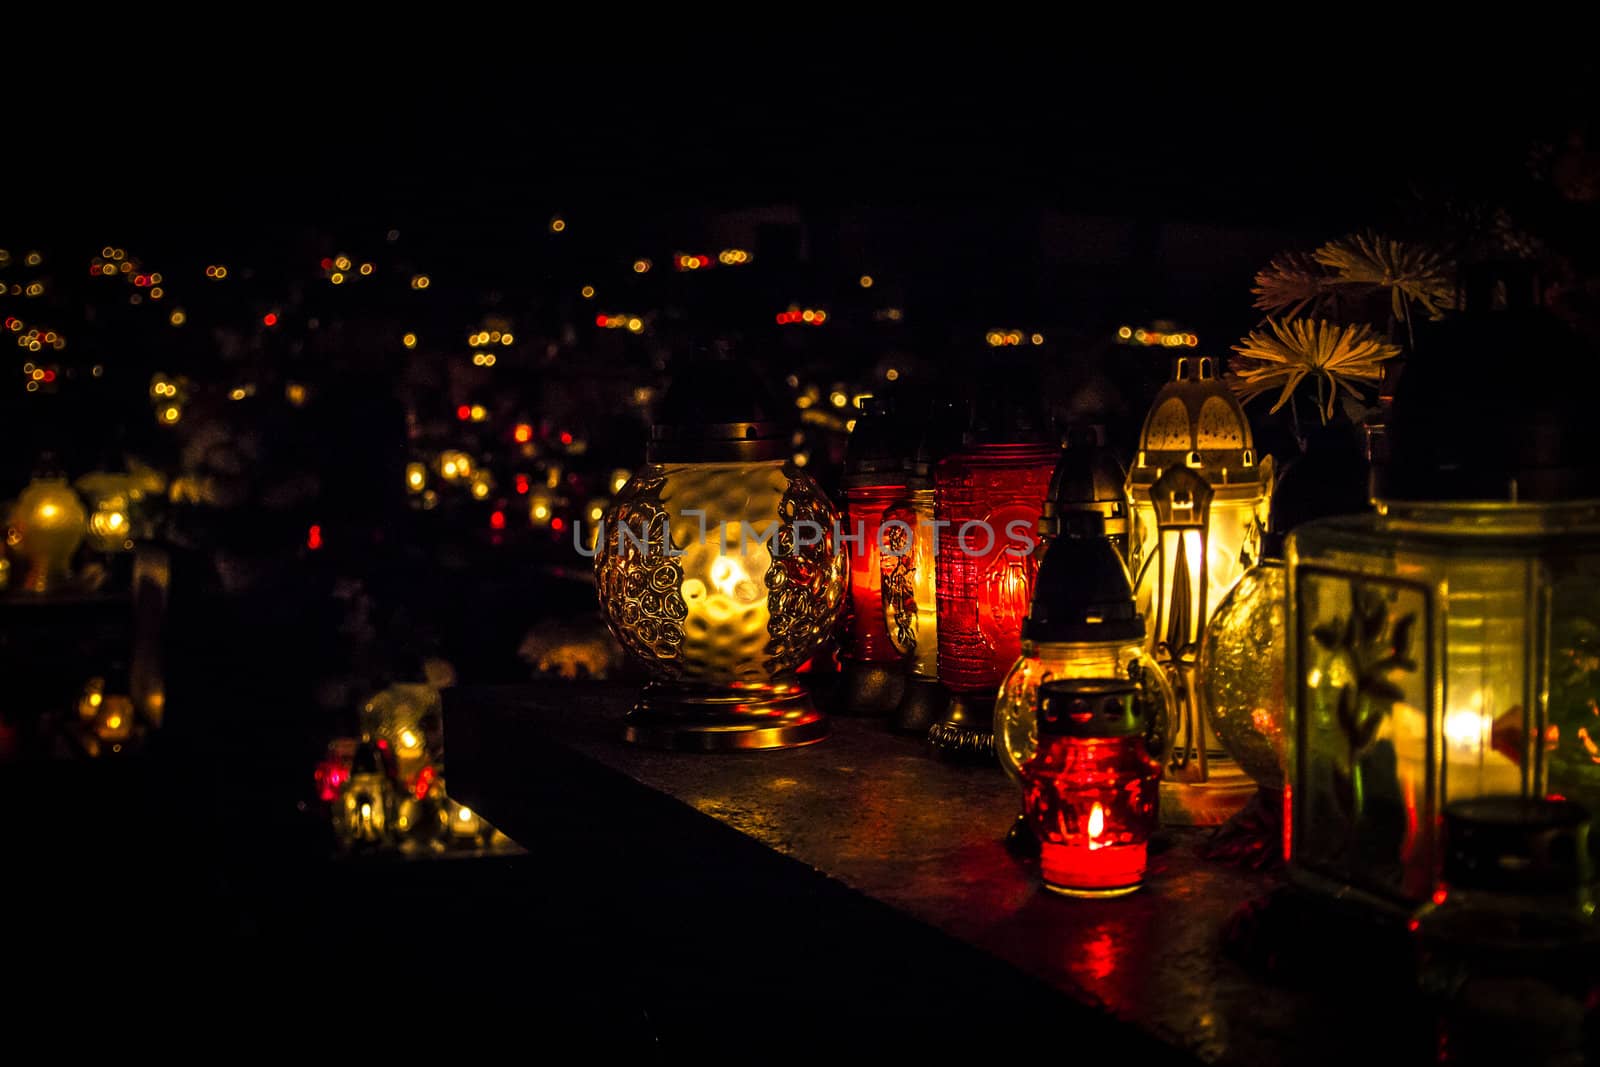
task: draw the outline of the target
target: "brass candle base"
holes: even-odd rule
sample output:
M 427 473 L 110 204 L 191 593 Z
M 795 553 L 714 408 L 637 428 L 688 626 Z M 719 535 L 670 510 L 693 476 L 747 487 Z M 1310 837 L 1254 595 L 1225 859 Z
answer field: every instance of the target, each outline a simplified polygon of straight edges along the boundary
M 985 699 L 977 693 L 949 693 L 948 705 L 942 720 L 934 724 L 928 731 L 928 740 L 941 755 L 958 761 L 978 764 L 996 761 L 993 730 L 994 698 Z
M 1259 788 L 1230 758 L 1208 759 L 1207 778 L 1203 781 L 1161 780 L 1160 785 L 1160 821 L 1166 825 L 1215 826 L 1225 823 L 1255 796 Z
M 933 725 L 943 720 L 947 715 L 950 698 L 948 692 L 934 679 L 911 674 L 905 679 L 902 696 L 889 717 L 889 726 L 894 731 L 925 736 Z
M 625 720 L 624 740 L 643 746 L 681 751 L 712 752 L 764 750 L 798 747 L 822 740 L 830 732 L 827 717 L 815 707 L 806 688 L 796 681 L 710 687 L 663 682 L 650 682 Z
M 860 715 L 883 715 L 893 710 L 899 703 L 905 688 L 905 673 L 902 663 L 885 664 L 847 659 L 834 692 L 834 699 L 827 706 L 837 714 Z

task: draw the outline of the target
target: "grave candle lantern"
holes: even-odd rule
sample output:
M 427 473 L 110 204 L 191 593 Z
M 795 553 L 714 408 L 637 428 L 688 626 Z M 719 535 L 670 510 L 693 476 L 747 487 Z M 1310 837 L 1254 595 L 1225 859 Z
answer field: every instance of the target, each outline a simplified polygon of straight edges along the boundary
M 929 740 L 946 755 L 984 759 L 993 757 L 993 704 L 999 684 L 1020 653 L 1021 626 L 1031 600 L 1036 569 L 1036 530 L 1060 448 L 1046 418 L 1024 405 L 1001 402 L 987 405 L 978 412 L 960 450 L 940 461 L 935 472 L 935 502 L 939 681 L 951 697 L 944 718 L 930 729 Z
M 1157 823 L 1160 763 L 1146 745 L 1147 722 L 1135 682 L 1115 679 L 1070 679 L 1047 682 L 1039 691 L 1037 751 L 1021 768 L 1026 816 L 1041 844 L 1040 865 L 1045 886 L 1055 893 L 1075 897 L 1112 897 L 1134 892 L 1142 882 L 1146 865 L 1148 840 Z
M 895 440 L 895 426 L 888 403 L 880 398 L 864 398 L 848 445 L 843 482 L 849 552 L 850 598 L 851 613 L 849 637 L 837 699 L 839 711 L 861 714 L 881 714 L 897 706 L 903 694 L 905 676 L 901 653 L 887 630 L 882 598 L 881 535 L 886 509 L 906 492 L 906 473 L 901 454 L 906 450 Z
M 602 614 L 625 649 L 653 678 L 627 720 L 625 737 L 634 743 L 701 751 L 783 748 L 822 740 L 829 727 L 796 673 L 831 637 L 845 601 L 846 559 L 838 549 L 839 514 L 815 481 L 788 461 L 788 434 L 776 424 L 749 373 L 733 361 L 702 359 L 677 372 L 652 431 L 646 464 L 628 480 L 603 518 L 594 563 Z

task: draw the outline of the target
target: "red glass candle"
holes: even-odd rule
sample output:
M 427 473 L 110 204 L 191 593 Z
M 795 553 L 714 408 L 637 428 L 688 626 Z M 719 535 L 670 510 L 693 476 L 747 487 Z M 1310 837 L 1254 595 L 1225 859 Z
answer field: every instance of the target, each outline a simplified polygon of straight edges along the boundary
M 1041 511 L 1060 449 L 1040 423 L 1022 422 L 970 433 L 963 449 L 940 462 L 935 473 L 935 502 L 939 680 L 953 697 L 947 718 L 930 730 L 930 739 L 947 753 L 983 756 L 992 755 L 992 709 L 998 686 L 1020 653 L 1020 630 L 1031 600 L 1037 563 L 1033 553 Z
M 1150 727 L 1134 682 L 1121 679 L 1074 679 L 1049 682 L 1040 687 L 1037 715 L 1038 748 L 1021 769 L 1026 816 L 1041 845 L 1041 873 L 1047 889 L 1073 897 L 1112 897 L 1134 892 L 1144 879 L 1148 840 L 1157 823 L 1160 762 L 1151 755 L 1144 736 Z
M 881 530 L 886 509 L 905 493 L 907 481 L 902 445 L 896 440 L 889 407 L 884 399 L 864 398 L 849 444 L 843 481 L 846 510 L 845 544 L 849 547 L 850 600 L 851 614 L 848 643 L 844 651 L 844 672 L 837 703 L 838 710 L 866 714 L 887 712 L 899 702 L 905 681 L 902 656 L 888 633 L 882 607 Z
M 886 509 L 904 493 L 904 486 L 871 486 L 848 486 L 844 491 L 850 538 L 850 587 L 852 614 L 847 659 L 863 662 L 899 665 L 902 657 L 888 635 L 882 606 L 880 548 L 881 528 Z

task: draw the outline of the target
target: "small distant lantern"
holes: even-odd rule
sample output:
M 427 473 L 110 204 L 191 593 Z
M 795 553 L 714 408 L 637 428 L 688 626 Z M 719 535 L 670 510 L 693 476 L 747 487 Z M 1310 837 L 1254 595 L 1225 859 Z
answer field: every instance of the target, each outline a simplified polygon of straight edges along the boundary
M 890 715 L 889 726 L 896 731 L 923 735 L 945 716 L 949 696 L 938 681 L 938 628 L 934 468 L 943 457 L 959 445 L 965 419 L 962 405 L 946 402 L 934 405 L 906 477 L 905 493 L 885 510 L 881 527 L 881 592 L 886 631 L 898 652 L 906 659 L 907 674 L 902 697 Z
M 340 805 L 343 811 L 343 836 L 347 844 L 376 845 L 389 840 L 391 818 L 398 804 L 399 797 L 379 746 L 374 742 L 363 742 L 353 753 L 348 779 L 342 784 Z
M 1301 526 L 1288 536 L 1288 696 L 1291 703 L 1289 870 L 1304 887 L 1404 911 L 1435 894 L 1442 862 L 1441 816 L 1447 804 L 1486 796 L 1561 797 L 1600 811 L 1600 471 L 1593 462 L 1591 409 L 1600 381 L 1593 349 L 1545 312 L 1531 285 L 1503 277 L 1467 279 L 1466 312 L 1441 328 L 1432 345 L 1412 355 L 1396 395 L 1389 464 L 1381 473 L 1377 514 L 1324 519 Z M 1507 368 L 1506 358 L 1538 353 L 1539 375 Z
M 797 673 L 830 639 L 844 605 L 847 563 L 836 543 L 840 515 L 811 476 L 788 462 L 789 440 L 740 363 L 702 358 L 679 370 L 661 406 L 644 466 L 628 481 L 604 517 L 595 562 L 597 593 L 608 624 L 626 651 L 653 677 L 627 720 L 625 739 L 652 746 L 707 751 L 780 748 L 816 742 L 829 730 Z
M 11 512 L 9 540 L 14 552 L 28 565 L 22 587 L 35 594 L 53 593 L 69 580 L 71 560 L 86 536 L 88 522 L 85 507 L 63 477 L 42 476 L 34 479 L 18 498 Z
M 1128 479 L 1133 508 L 1130 561 L 1141 611 L 1150 621 L 1150 648 L 1172 676 L 1181 706 L 1163 786 L 1163 818 L 1169 822 L 1206 825 L 1223 822 L 1255 793 L 1255 783 L 1229 758 L 1207 723 L 1195 697 L 1195 660 L 1208 619 L 1237 581 L 1259 557 L 1268 490 L 1246 415 L 1209 357 L 1188 355 L 1175 358 L 1173 379 L 1157 394 L 1143 428 L 1136 460 Z
M 100 499 L 88 521 L 89 545 L 97 551 L 106 552 L 124 551 L 131 545 L 129 511 L 128 503 L 125 497 L 115 496 Z
M 1073 679 L 1048 682 L 1039 689 L 1037 751 L 1020 767 L 1026 817 L 1040 843 L 1040 870 L 1046 889 L 1071 897 L 1113 897 L 1131 893 L 1141 885 L 1146 870 L 1148 841 L 1157 824 L 1161 765 L 1146 737 L 1152 727 L 1135 683 L 1129 680 Z
M 93 727 L 95 734 L 103 741 L 109 744 L 118 744 L 131 738 L 135 724 L 135 716 L 132 700 L 124 695 L 110 695 L 104 697 Z
M 375 694 L 363 704 L 360 713 L 361 740 L 381 742 L 393 755 L 400 781 L 409 787 L 415 783 L 426 767 L 437 764 L 442 746 L 442 715 L 439 691 L 430 685 L 419 683 L 397 683 Z
M 993 712 L 996 689 L 1020 652 L 1021 628 L 1031 600 L 1037 564 L 1033 552 L 1039 519 L 1060 448 L 1047 417 L 1026 404 L 1001 399 L 983 406 L 976 415 L 960 450 L 942 460 L 935 471 L 937 536 L 938 674 L 951 699 L 944 719 L 930 728 L 929 739 L 944 755 L 982 759 L 993 758 Z
M 858 417 L 848 443 L 843 481 L 846 510 L 846 543 L 849 547 L 850 601 L 851 610 L 849 636 L 843 655 L 844 665 L 835 704 L 841 711 L 862 714 L 881 714 L 897 706 L 903 694 L 905 674 L 900 653 L 887 630 L 882 598 L 881 537 L 886 508 L 905 493 L 907 480 L 902 457 L 904 449 L 895 439 L 896 427 L 887 400 L 870 396 L 862 400 Z

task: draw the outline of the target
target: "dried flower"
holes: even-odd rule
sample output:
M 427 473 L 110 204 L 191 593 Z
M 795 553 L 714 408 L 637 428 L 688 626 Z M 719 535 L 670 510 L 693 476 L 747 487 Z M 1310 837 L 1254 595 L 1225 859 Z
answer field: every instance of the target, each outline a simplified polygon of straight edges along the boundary
M 1255 275 L 1255 306 L 1271 314 L 1297 315 L 1326 295 L 1332 282 L 1327 273 L 1310 255 L 1300 252 L 1288 252 L 1274 258 L 1266 268 Z
M 1370 285 L 1390 292 L 1395 319 L 1407 319 L 1406 300 L 1413 302 L 1433 319 L 1440 319 L 1454 297 L 1451 264 L 1435 251 L 1370 233 L 1349 236 L 1326 244 L 1314 253 L 1314 261 L 1334 271 L 1334 284 Z
M 1246 401 L 1275 389 L 1282 389 L 1271 411 L 1278 412 L 1307 377 L 1316 380 L 1319 408 L 1324 423 L 1331 417 L 1340 388 L 1359 400 L 1362 394 L 1357 386 L 1376 383 L 1382 378 L 1382 362 L 1398 355 L 1401 349 L 1364 324 L 1342 325 L 1322 319 L 1268 319 L 1269 330 L 1254 330 L 1233 348 L 1239 354 L 1230 362 L 1234 375 L 1230 382 L 1241 399 Z

